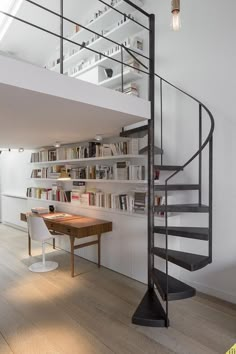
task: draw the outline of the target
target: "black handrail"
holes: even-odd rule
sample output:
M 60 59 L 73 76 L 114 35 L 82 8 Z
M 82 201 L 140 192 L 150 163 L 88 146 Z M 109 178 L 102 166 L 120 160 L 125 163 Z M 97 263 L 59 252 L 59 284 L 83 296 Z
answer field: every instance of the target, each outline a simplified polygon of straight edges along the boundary
M 29 3 L 30 3 L 35 6 L 44 10 L 45 11 L 50 13 L 58 17 L 75 25 L 77 25 L 79 26 L 85 30 L 102 38 L 114 44 L 121 46 L 121 44 L 99 33 L 90 29 L 85 26 L 81 25 L 81 24 L 70 19 L 69 18 L 62 15 L 35 2 L 31 0 L 24 0 Z M 146 59 L 149 60 L 150 60 L 150 58 L 141 53 L 138 52 L 132 49 L 129 49 L 129 50 L 139 56 L 141 56 Z M 8 15 L 8 14 L 1 11 L 0 12 L 1 12 L 6 15 Z M 14 19 L 14 16 L 10 16 L 13 17 Z M 79 45 L 82 46 L 82 45 L 83 44 Z
M 159 78 L 161 80 L 174 88 L 185 95 L 192 99 L 196 102 L 202 107 L 203 107 L 208 114 L 210 118 L 211 122 L 211 126 L 210 131 L 205 141 L 202 145 L 200 149 L 182 166 L 182 169 L 183 169 L 189 165 L 204 149 L 209 142 L 211 137 L 212 137 L 214 130 L 215 123 L 214 122 L 214 118 L 211 112 L 202 102 L 178 87 L 168 81 L 159 75 L 157 74 L 154 75 Z M 173 177 L 181 171 L 181 170 L 177 170 L 170 176 L 166 179 L 167 182 Z
M 149 18 L 149 20 L 152 15 L 148 13 L 144 10 L 132 2 L 133 1 L 127 0 L 122 0 L 125 2 L 130 5 L 130 6 L 134 8 L 140 12 L 145 16 Z
M 84 44 L 80 44 L 71 40 L 70 39 L 53 32 L 30 22 L 22 19 L 16 16 L 14 16 L 10 14 L 0 10 L 0 14 L 2 14 L 11 17 L 11 18 L 35 28 L 54 36 L 64 41 L 66 41 L 81 48 L 83 48 L 96 54 L 98 54 L 110 60 L 118 63 L 121 64 L 121 63 L 122 62 L 117 59 L 111 57 L 101 52 L 95 50 L 88 47 L 85 47 Z M 148 57 L 147 57 L 142 54 L 136 52 L 136 51 L 128 49 L 122 44 L 112 41 L 116 44 L 121 48 L 125 49 L 131 56 L 130 52 L 134 52 L 142 56 L 146 59 L 148 59 Z M 123 62 L 123 65 L 132 69 L 143 73 L 149 76 L 149 72 L 147 72 L 139 68 L 137 69 L 133 66 Z M 105 37 L 104 38 L 110 41 L 111 40 Z M 32 1 L 30 0 L 25 0 L 30 2 Z M 142 64 L 145 68 L 147 68 L 146 66 Z M 57 16 L 61 17 L 58 13 Z M 136 61 L 140 62 L 139 60 Z M 102 34 L 101 37 L 103 37 Z
M 166 234 L 165 232 L 166 268 L 166 309 L 167 327 L 168 323 L 169 300 L 168 296 L 169 292 L 168 275 L 169 268 L 168 264 L 169 260 L 168 249 L 169 251 L 168 238 L 169 234 L 168 225 L 168 182 L 175 176 L 184 170 L 193 160 L 199 156 L 199 205 L 201 205 L 202 199 L 201 194 L 202 172 L 202 153 L 205 148 L 209 143 L 209 243 L 208 248 L 209 262 L 213 261 L 212 260 L 212 196 L 213 168 L 213 134 L 215 125 L 214 118 L 211 112 L 202 102 L 157 74 L 154 75 L 160 79 L 160 96 L 161 118 L 161 144 L 163 144 L 163 128 L 162 126 L 163 122 L 162 114 L 163 116 L 162 107 L 162 94 L 163 96 L 162 83 L 164 82 L 177 90 L 194 101 L 199 104 L 199 149 L 180 168 L 170 175 L 165 181 L 165 226 Z M 202 107 L 206 112 L 210 118 L 211 126 L 209 132 L 204 142 L 202 144 Z M 163 158 L 161 155 L 161 164 L 163 164 Z

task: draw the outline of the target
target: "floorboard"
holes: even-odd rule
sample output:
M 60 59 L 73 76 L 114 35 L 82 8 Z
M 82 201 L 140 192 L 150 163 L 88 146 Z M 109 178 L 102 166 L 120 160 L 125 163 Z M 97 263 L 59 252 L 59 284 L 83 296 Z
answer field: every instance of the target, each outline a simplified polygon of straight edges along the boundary
M 53 272 L 41 274 L 30 273 L 27 266 L 40 259 L 41 250 L 39 244 L 33 242 L 33 257 L 27 257 L 27 234 L 0 224 L 0 354 L 115 354 L 202 354 L 225 353 L 236 341 L 236 311 L 234 306 L 205 295 L 199 295 L 191 299 L 170 303 L 171 326 L 168 330 L 164 328 L 148 328 L 132 325 L 130 319 L 145 292 L 146 287 L 140 283 L 104 268 L 98 269 L 96 265 L 76 256 L 76 268 L 78 276 L 70 278 L 70 258 L 69 254 L 60 250 L 53 250 L 51 246 L 47 246 L 47 258 L 59 262 L 59 268 Z

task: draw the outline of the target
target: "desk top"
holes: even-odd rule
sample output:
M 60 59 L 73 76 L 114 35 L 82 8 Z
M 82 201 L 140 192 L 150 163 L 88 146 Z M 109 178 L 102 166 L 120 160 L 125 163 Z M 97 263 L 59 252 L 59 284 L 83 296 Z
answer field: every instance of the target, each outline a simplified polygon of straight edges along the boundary
M 79 237 L 77 238 L 90 236 L 103 233 L 112 231 L 112 222 L 78 215 L 63 213 L 36 214 L 28 212 L 30 213 L 21 213 L 20 217 L 22 221 L 27 221 L 27 215 L 34 215 L 37 217 L 42 217 L 44 220 L 48 228 L 56 231 L 64 233 L 70 236 Z

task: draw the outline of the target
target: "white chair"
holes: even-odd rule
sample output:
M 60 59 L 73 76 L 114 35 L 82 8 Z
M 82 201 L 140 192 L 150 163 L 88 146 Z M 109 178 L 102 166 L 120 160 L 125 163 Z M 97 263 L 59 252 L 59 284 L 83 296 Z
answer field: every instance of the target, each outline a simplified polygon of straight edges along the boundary
M 29 234 L 32 239 L 33 240 L 42 242 L 42 262 L 38 262 L 33 264 L 29 266 L 29 270 L 33 272 L 48 272 L 54 270 L 58 267 L 58 263 L 50 261 L 46 261 L 45 258 L 45 245 L 46 241 L 47 241 L 54 238 L 54 237 L 50 232 L 47 227 L 43 219 L 43 218 L 35 216 L 28 216 L 27 219 Z

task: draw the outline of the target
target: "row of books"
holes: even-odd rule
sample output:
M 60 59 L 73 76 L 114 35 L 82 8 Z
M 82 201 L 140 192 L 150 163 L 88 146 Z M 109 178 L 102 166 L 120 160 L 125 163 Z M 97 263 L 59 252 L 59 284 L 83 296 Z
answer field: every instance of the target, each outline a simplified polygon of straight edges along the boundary
M 61 171 L 66 169 L 71 179 L 84 179 L 123 180 L 146 180 L 146 171 L 145 166 L 141 165 L 131 165 L 129 161 L 121 161 L 116 163 L 112 166 L 106 165 L 92 165 L 79 167 L 75 167 L 67 168 L 64 166 L 57 165 L 46 168 L 46 167 L 39 169 L 33 169 L 31 174 L 31 178 L 53 179 L 57 179 L 60 177 Z
M 145 170 L 146 172 L 145 166 L 139 165 L 130 165 L 128 161 L 123 162 L 117 162 L 112 166 L 104 165 L 100 165 L 80 167 L 74 167 L 69 170 L 70 177 L 73 179 L 97 179 L 102 180 L 100 179 L 107 180 L 145 180 Z
M 108 193 L 96 190 L 97 189 L 88 190 L 84 193 L 80 193 L 77 189 L 71 191 L 71 202 L 76 205 L 81 206 L 94 206 L 109 209 L 114 209 L 128 211 L 132 212 L 134 209 L 134 194 L 132 193 L 121 194 L 113 193 Z
M 58 189 L 48 188 L 41 188 L 29 187 L 31 188 L 27 188 L 27 197 L 29 198 L 33 198 L 37 199 L 54 201 L 63 202 L 71 202 L 71 191 L 66 191 L 62 189 L 56 188 Z
M 81 206 L 92 206 L 101 207 L 122 210 L 126 211 L 145 212 L 147 208 L 147 191 L 131 191 L 127 193 L 107 193 L 102 191 L 95 188 L 89 189 L 86 190 L 85 182 L 80 182 L 80 184 L 71 191 L 71 202 L 76 205 Z M 155 198 L 155 205 L 157 206 L 165 204 L 165 197 L 156 195 Z M 161 212 L 157 214 L 163 217 L 164 213 Z
M 36 152 L 32 153 L 31 158 L 31 163 L 40 162 L 55 161 L 66 160 L 81 159 L 85 158 L 102 157 L 110 156 L 131 155 L 138 155 L 140 148 L 140 142 L 142 146 L 143 145 L 139 138 L 132 138 L 127 141 L 123 141 L 115 143 L 108 144 L 97 142 L 90 142 L 84 145 L 79 145 L 71 147 L 63 147 Z
M 31 178 L 40 179 L 40 178 L 45 179 L 57 179 L 60 177 L 62 170 L 66 169 L 65 168 L 65 166 L 58 165 L 54 165 L 54 166 L 39 168 L 41 169 L 33 169 L 31 174 Z

